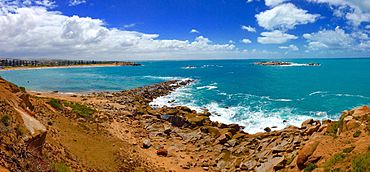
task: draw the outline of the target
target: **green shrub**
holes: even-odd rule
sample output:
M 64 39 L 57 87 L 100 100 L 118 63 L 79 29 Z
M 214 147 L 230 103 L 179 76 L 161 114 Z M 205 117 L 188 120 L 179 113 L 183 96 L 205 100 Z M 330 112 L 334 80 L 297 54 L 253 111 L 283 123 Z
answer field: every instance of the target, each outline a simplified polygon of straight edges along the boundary
M 338 129 L 342 127 L 344 119 L 345 116 L 343 116 L 338 120 L 340 121 L 335 121 L 330 125 L 329 125 L 328 129 L 325 134 L 328 135 L 334 136 L 335 137 L 337 133 Z
M 304 172 L 310 172 L 317 168 L 318 167 L 314 164 L 310 163 L 309 165 L 304 168 Z
M 26 92 L 26 88 L 21 86 L 22 87 L 19 87 L 22 92 Z
M 345 153 L 349 153 L 353 151 L 352 150 L 356 147 L 348 147 L 350 148 L 346 148 L 342 151 Z
M 370 152 L 368 152 L 366 153 L 361 155 L 357 157 L 352 160 L 352 165 L 351 169 L 352 168 L 351 172 L 366 172 L 370 171 Z
M 26 134 L 26 129 L 23 127 L 19 125 L 17 125 L 15 129 L 17 135 L 20 136 L 24 136 L 25 132 Z
M 329 126 L 325 134 L 327 135 L 336 136 L 337 131 L 339 127 L 339 123 L 340 122 L 336 121 L 334 122 L 330 125 Z
M 72 108 L 72 112 L 73 112 L 79 115 L 79 116 L 87 118 L 87 117 L 91 117 L 92 115 L 95 111 L 95 110 L 89 107 L 88 106 L 73 102 L 65 102 L 64 104 L 67 106 Z
M 7 114 L 5 114 L 5 115 L 1 117 L 1 121 L 5 126 L 9 126 L 11 123 L 11 116 Z
M 55 99 L 50 99 L 48 102 L 48 104 L 52 106 L 54 108 L 58 110 L 63 110 L 63 106 L 60 102 L 59 100 Z
M 360 130 L 356 130 L 354 134 L 353 133 L 353 137 L 359 137 L 361 135 L 361 131 Z
M 329 171 L 329 169 L 337 163 L 343 160 L 344 158 L 345 160 L 346 154 L 342 152 L 336 154 L 324 164 L 325 170 L 325 171 Z
M 291 158 L 290 157 L 286 163 L 288 165 L 290 165 L 293 161 L 295 159 L 296 155 L 293 155 Z
M 53 171 L 58 172 L 72 172 L 72 171 L 68 166 L 63 163 L 54 163 L 53 166 Z

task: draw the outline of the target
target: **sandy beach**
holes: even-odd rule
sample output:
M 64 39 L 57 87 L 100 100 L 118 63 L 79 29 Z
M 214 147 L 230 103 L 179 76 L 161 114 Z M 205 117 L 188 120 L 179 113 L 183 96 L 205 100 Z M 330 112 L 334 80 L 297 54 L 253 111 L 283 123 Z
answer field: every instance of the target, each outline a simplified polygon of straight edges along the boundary
M 123 66 L 119 64 L 88 64 L 86 65 L 78 65 L 60 66 L 38 66 L 32 67 L 32 66 L 14 67 L 8 67 L 0 69 L 0 71 L 18 70 L 29 70 L 46 69 L 50 69 L 67 68 L 81 68 L 98 67 L 108 67 Z

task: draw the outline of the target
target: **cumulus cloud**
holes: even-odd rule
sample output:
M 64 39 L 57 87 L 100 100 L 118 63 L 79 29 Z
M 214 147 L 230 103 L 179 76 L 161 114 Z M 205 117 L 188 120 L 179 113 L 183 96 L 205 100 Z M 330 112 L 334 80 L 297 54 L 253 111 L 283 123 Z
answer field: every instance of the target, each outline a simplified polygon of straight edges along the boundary
M 256 29 L 254 27 L 242 25 L 241 28 L 243 30 L 250 32 L 256 32 Z
M 285 43 L 291 40 L 297 39 L 298 37 L 294 35 L 288 34 L 278 30 L 274 30 L 276 31 L 266 32 L 262 32 L 260 37 L 257 38 L 257 42 L 261 43 L 262 44 L 280 44 Z
M 69 0 L 69 6 L 75 6 L 86 3 L 88 2 L 85 0 Z
M 102 59 L 125 58 L 140 58 L 149 59 L 162 58 L 188 57 L 195 54 L 210 57 L 227 53 L 236 53 L 235 45 L 231 44 L 221 44 L 213 43 L 207 37 L 199 36 L 194 40 L 159 39 L 160 35 L 156 34 L 149 34 L 133 31 L 127 31 L 114 28 L 107 28 L 102 20 L 76 16 L 66 16 L 57 11 L 51 11 L 44 7 L 39 6 L 25 7 L 14 7 L 2 6 L 6 8 L 0 16 L 0 56 L 15 57 L 46 57 L 69 58 L 93 58 Z
M 190 32 L 191 33 L 199 33 L 197 34 L 201 33 L 199 31 L 195 29 L 191 29 Z
M 285 2 L 289 0 L 265 0 L 265 5 L 268 6 L 272 6 L 270 7 L 276 6 Z
M 350 21 L 350 23 L 354 25 L 355 26 L 359 26 L 361 23 L 366 22 L 370 22 L 370 1 L 368 0 L 307 0 L 307 1 L 315 3 L 325 3 L 331 6 L 334 10 L 334 15 L 341 17 L 343 16 Z M 350 7 L 350 10 L 346 9 Z
M 294 45 L 290 45 L 288 46 L 281 46 L 278 48 L 292 51 L 297 51 L 300 49 L 296 46 Z
M 309 42 L 308 47 L 309 49 L 318 50 L 316 49 L 327 48 L 331 48 L 335 49 L 342 48 L 350 48 L 354 40 L 351 36 L 350 34 L 344 33 L 346 32 L 342 29 L 338 27 L 337 27 L 333 30 L 322 30 L 315 33 L 308 34 L 304 34 L 303 37 Z
M 293 29 L 296 25 L 299 25 L 311 23 L 315 22 L 316 20 L 320 15 L 316 14 L 309 14 L 308 11 L 301 9 L 297 8 L 296 6 L 291 3 L 285 3 L 287 4 L 282 4 L 275 7 L 274 8 L 260 13 L 255 16 L 259 25 L 264 28 L 268 30 L 280 29 L 283 30 Z
M 252 41 L 248 39 L 242 39 L 241 42 L 245 44 L 249 44 L 253 42 Z
M 329 48 L 327 47 L 329 46 L 323 43 L 314 41 L 315 42 L 309 42 L 307 47 L 309 48 L 307 49 L 314 50 L 320 50 L 325 48 Z
M 21 7 L 28 7 L 32 6 L 43 7 L 50 9 L 56 7 L 56 3 L 52 0 L 0 0 L 0 15 L 5 15 L 6 13 L 13 12 L 18 8 Z

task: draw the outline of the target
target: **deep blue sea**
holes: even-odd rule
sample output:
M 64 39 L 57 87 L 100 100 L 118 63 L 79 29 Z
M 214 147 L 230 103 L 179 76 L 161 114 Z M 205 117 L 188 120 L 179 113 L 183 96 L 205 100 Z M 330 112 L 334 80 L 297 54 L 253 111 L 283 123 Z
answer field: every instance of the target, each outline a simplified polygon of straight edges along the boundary
M 293 66 L 259 66 L 252 64 L 255 60 L 219 60 L 197 61 L 168 61 L 140 62 L 145 66 L 135 67 L 100 67 L 53 69 L 40 69 L 5 71 L 1 71 L 0 75 L 6 79 L 28 89 L 36 91 L 82 92 L 103 91 L 117 91 L 175 79 L 191 78 L 197 80 L 194 84 L 179 89 L 170 95 L 156 99 L 152 104 L 172 106 L 179 105 L 185 105 L 197 110 L 207 108 L 212 114 L 212 120 L 217 120 L 226 123 L 237 123 L 245 126 L 246 131 L 252 133 L 263 131 L 263 128 L 275 126 L 279 129 L 289 125 L 295 125 L 299 126 L 302 121 L 309 118 L 322 119 L 335 119 L 339 117 L 342 111 L 362 105 L 370 105 L 370 59 L 290 59 L 285 61 L 295 62 Z M 311 62 L 320 63 L 322 66 L 303 66 Z M 170 99 L 176 101 L 168 103 Z

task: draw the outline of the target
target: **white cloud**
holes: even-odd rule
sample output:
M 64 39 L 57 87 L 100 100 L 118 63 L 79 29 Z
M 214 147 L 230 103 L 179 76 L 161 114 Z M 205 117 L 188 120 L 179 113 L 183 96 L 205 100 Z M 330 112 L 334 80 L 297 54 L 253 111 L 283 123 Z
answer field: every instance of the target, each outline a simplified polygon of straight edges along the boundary
M 309 48 L 307 49 L 314 50 L 318 50 L 326 48 L 327 48 L 329 47 L 325 44 L 320 42 L 309 42 L 307 47 Z
M 88 1 L 84 0 L 69 0 L 69 6 L 75 6 L 86 3 Z
M 309 14 L 308 11 L 301 9 L 298 8 L 294 5 L 290 3 L 285 3 L 287 4 L 282 4 L 271 9 L 260 13 L 255 16 L 257 19 L 258 24 L 262 27 L 269 30 L 280 29 L 285 30 L 292 29 L 297 25 L 299 25 L 311 23 L 315 22 L 316 20 L 320 15 L 316 14 Z
M 190 32 L 191 33 L 199 33 L 197 34 L 201 33 L 199 31 L 195 29 L 191 29 Z
M 292 51 L 297 51 L 300 49 L 296 46 L 294 45 L 291 45 L 287 46 L 281 46 L 278 48 L 283 49 L 284 49 Z
M 334 15 L 340 17 L 344 16 L 347 19 L 355 26 L 359 26 L 361 23 L 366 22 L 370 22 L 370 1 L 368 0 L 308 0 L 306 1 L 317 3 L 325 3 L 331 5 L 334 10 Z M 351 9 L 349 11 L 347 7 Z
M 359 44 L 359 48 L 365 50 L 366 50 L 370 49 L 370 40 L 362 42 Z
M 56 7 L 56 5 L 55 1 L 51 0 L 0 0 L 0 15 L 3 15 L 10 12 L 14 12 L 17 8 L 22 7 L 28 7 L 33 6 L 44 7 L 50 9 Z
M 136 26 L 136 23 L 130 23 L 132 24 L 127 24 L 123 26 L 125 29 L 131 28 Z
M 342 48 L 350 48 L 354 40 L 349 34 L 345 33 L 345 31 L 338 27 L 336 27 L 335 30 L 322 30 L 315 33 L 308 34 L 304 34 L 303 37 L 308 40 L 309 44 L 308 47 L 315 50 L 321 48 L 331 48 L 335 49 Z
M 245 44 L 249 44 L 253 42 L 252 41 L 248 39 L 242 39 L 241 42 Z
M 256 32 L 256 29 L 254 27 L 242 25 L 241 28 L 243 30 L 250 32 Z
M 366 25 L 365 27 L 366 29 L 370 29 L 370 25 Z
M 264 44 L 280 44 L 285 43 L 291 40 L 293 40 L 299 38 L 294 35 L 288 34 L 278 30 L 274 30 L 276 31 L 266 32 L 262 32 L 261 35 L 263 37 L 258 37 L 257 40 L 259 43 Z
M 285 2 L 289 0 L 265 0 L 265 4 L 266 6 L 270 6 L 271 7 L 276 6 Z
M 362 12 L 358 10 L 353 10 L 355 11 L 351 13 L 347 13 L 346 16 L 346 18 L 351 21 L 351 22 L 354 26 L 358 26 L 363 22 L 370 22 L 370 13 L 362 13 Z
M 0 15 L 0 56 L 11 57 L 45 57 L 68 58 L 85 58 L 106 59 L 129 58 L 142 59 L 185 58 L 191 55 L 196 55 L 211 58 L 217 56 L 222 56 L 229 53 L 237 53 L 235 45 L 231 44 L 220 44 L 212 43 L 209 39 L 199 35 L 194 41 L 170 39 L 159 39 L 159 34 L 148 34 L 139 32 L 122 30 L 114 28 L 107 28 L 102 20 L 76 16 L 66 16 L 57 11 L 49 11 L 44 7 L 20 7 L 20 8 L 4 6 L 6 9 L 4 13 Z

